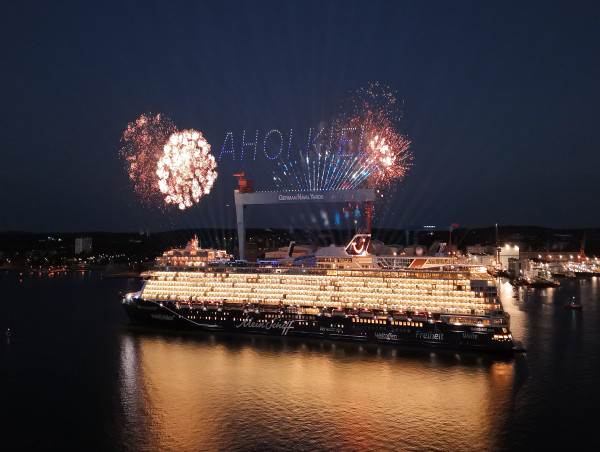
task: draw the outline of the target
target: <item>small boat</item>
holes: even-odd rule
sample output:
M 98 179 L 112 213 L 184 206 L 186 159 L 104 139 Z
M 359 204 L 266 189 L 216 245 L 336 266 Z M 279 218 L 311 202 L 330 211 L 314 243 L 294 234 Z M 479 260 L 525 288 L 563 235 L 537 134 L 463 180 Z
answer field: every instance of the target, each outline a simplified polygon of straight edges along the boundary
M 223 301 L 223 307 L 227 310 L 235 310 L 233 309 L 241 310 L 245 307 L 243 302 L 229 301 L 225 298 Z
M 362 309 L 359 313 L 359 317 L 362 318 L 372 319 L 374 318 L 374 314 L 372 310 L 368 309 Z
M 407 320 L 407 315 L 405 311 L 396 311 L 392 313 L 392 318 L 395 320 Z
M 257 307 L 260 311 L 265 312 L 281 312 L 282 310 L 282 306 L 278 303 L 259 303 Z
M 575 297 L 573 297 L 573 298 L 570 302 L 565 304 L 564 306 L 566 309 L 575 310 L 582 310 L 582 308 L 583 308 L 581 304 L 576 302 L 575 299 Z
M 346 315 L 346 313 L 344 309 L 340 308 L 337 308 L 332 310 L 332 316 L 337 317 L 345 317 Z
M 11 332 L 9 327 L 5 332 L 5 337 L 8 338 L 11 336 Z
M 427 314 L 426 312 L 422 312 L 416 311 L 412 313 L 412 320 L 416 322 L 426 322 L 427 320 Z
M 213 311 L 219 310 L 220 312 L 220 304 L 217 302 L 210 301 L 206 301 L 205 304 L 205 310 L 215 310 Z
M 357 317 L 359 312 L 358 311 L 357 309 L 353 308 L 348 308 L 346 312 L 346 316 L 351 317 Z

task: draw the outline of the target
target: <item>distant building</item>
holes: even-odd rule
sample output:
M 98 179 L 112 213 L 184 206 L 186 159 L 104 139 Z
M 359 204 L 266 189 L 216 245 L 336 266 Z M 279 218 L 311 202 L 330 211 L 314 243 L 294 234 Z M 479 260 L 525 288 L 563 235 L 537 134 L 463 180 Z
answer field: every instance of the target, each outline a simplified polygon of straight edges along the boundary
M 520 253 L 521 257 L 525 258 L 542 260 L 550 262 L 565 262 L 577 260 L 580 251 L 549 252 L 545 251 L 527 251 Z
M 493 267 L 496 263 L 496 256 L 490 254 L 486 254 L 481 253 L 477 254 L 468 254 L 465 260 L 470 264 L 475 265 L 479 265 L 487 267 Z
M 487 245 L 476 244 L 474 245 L 468 245 L 466 248 L 466 253 L 469 254 L 485 254 L 496 255 L 496 248 L 495 246 Z
M 80 254 L 83 252 L 90 253 L 92 250 L 92 239 L 93 238 L 89 237 L 82 238 L 76 238 L 75 241 L 75 254 Z
M 523 272 L 525 268 L 525 261 L 518 258 L 509 257 L 508 260 L 507 266 L 503 268 L 508 271 L 512 276 L 516 277 L 523 276 Z
M 509 259 L 519 260 L 519 246 L 512 246 L 507 244 L 500 249 L 500 262 L 503 269 L 509 269 Z

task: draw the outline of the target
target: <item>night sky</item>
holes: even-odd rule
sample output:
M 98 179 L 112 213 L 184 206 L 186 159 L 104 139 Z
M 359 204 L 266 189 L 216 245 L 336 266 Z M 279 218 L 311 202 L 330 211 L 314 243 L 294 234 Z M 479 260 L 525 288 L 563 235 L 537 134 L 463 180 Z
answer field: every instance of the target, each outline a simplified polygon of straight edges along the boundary
M 122 131 L 144 112 L 163 113 L 181 129 L 192 128 L 202 131 L 217 158 L 228 131 L 239 141 L 244 130 L 263 134 L 272 129 L 305 131 L 333 118 L 343 97 L 375 80 L 392 88 L 403 103 L 403 133 L 412 141 L 413 165 L 406 178 L 393 189 L 376 215 L 375 226 L 402 228 L 428 224 L 444 227 L 454 222 L 465 228 L 498 225 L 534 225 L 561 228 L 600 227 L 598 176 L 600 168 L 600 2 L 515 1 L 263 2 L 35 2 L 6 0 L 0 3 L 0 178 L 1 196 L 0 231 L 18 230 L 40 232 L 165 230 L 182 227 L 235 227 L 232 173 L 243 169 L 259 189 L 272 189 L 270 169 L 263 160 L 236 162 L 224 156 L 217 167 L 219 175 L 211 193 L 196 206 L 184 212 L 144 207 L 131 187 L 120 152 Z M 307 209 L 256 208 L 251 215 L 250 227 L 322 227 L 328 221 L 317 206 Z

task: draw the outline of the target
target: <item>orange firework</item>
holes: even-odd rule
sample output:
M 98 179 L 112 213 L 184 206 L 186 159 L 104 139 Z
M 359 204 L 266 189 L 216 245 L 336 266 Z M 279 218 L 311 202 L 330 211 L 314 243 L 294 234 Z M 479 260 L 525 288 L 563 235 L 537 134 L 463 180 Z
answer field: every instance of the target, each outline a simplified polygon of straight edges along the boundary
M 210 153 L 210 146 L 199 131 L 192 130 L 185 130 L 181 132 L 172 133 L 163 149 L 163 154 L 158 161 L 156 172 L 158 179 L 158 186 L 167 204 L 174 204 L 183 210 L 200 201 L 203 196 L 209 193 L 217 177 L 215 157 Z
M 129 177 L 135 191 L 147 205 L 162 206 L 162 195 L 158 186 L 158 178 L 156 172 L 158 160 L 162 155 L 164 145 L 171 134 L 178 131 L 170 119 L 160 114 L 147 113 L 142 115 L 135 121 L 129 123 L 121 139 L 124 144 L 119 153 L 124 160 Z
M 388 87 L 382 86 L 378 83 L 374 83 L 367 88 L 362 88 L 355 93 L 350 100 L 351 104 L 343 114 L 349 116 L 348 123 L 353 130 L 360 131 L 361 136 L 359 140 L 364 146 L 361 152 L 364 156 L 357 162 L 362 171 L 358 173 L 363 181 L 363 185 L 375 188 L 385 188 L 394 180 L 400 180 L 404 177 L 412 162 L 412 156 L 409 150 L 411 142 L 399 132 L 401 114 L 398 109 L 398 103 L 394 95 Z

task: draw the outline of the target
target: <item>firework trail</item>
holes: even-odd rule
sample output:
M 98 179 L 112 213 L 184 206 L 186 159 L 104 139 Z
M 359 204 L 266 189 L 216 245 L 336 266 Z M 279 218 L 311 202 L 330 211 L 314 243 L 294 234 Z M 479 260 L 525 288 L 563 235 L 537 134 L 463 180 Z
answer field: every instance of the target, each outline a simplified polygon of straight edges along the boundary
M 279 175 L 275 175 L 274 179 L 279 189 L 330 190 L 363 188 L 386 189 L 392 182 L 401 180 L 411 166 L 412 156 L 409 151 L 410 141 L 399 132 L 402 117 L 398 103 L 393 92 L 387 87 L 375 83 L 358 90 L 342 102 L 339 115 L 327 129 L 323 127 L 312 135 L 323 137 L 319 142 L 311 142 L 304 153 L 302 151 L 299 159 L 279 164 Z
M 192 130 L 185 130 L 181 132 L 173 133 L 164 147 L 162 156 L 158 161 L 155 172 L 158 177 L 158 186 L 164 197 L 165 203 L 177 205 L 179 209 L 183 210 L 200 201 L 203 196 L 209 193 L 217 177 L 215 157 L 210 153 L 210 146 L 199 131 Z
M 163 196 L 158 186 L 158 178 L 156 172 L 158 162 L 163 153 L 163 148 L 169 137 L 178 130 L 170 119 L 160 114 L 144 113 L 135 121 L 129 123 L 121 139 L 123 146 L 118 153 L 124 160 L 129 178 L 133 185 L 134 190 L 147 205 L 158 206 L 163 206 Z

